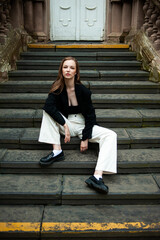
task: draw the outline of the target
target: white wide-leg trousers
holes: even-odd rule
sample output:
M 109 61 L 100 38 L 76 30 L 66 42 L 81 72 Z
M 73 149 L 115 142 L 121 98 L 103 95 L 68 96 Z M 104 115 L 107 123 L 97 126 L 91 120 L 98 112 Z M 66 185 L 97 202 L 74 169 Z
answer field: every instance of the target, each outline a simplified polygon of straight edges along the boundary
M 99 170 L 103 171 L 104 174 L 112 174 L 117 173 L 117 134 L 113 131 L 109 129 L 95 125 L 94 126 L 92 132 L 92 138 L 88 141 L 94 143 L 99 143 L 99 153 L 97 162 L 95 170 Z M 50 144 L 61 144 L 60 139 L 60 134 L 64 135 L 65 134 L 64 129 L 64 127 L 59 124 L 52 119 L 45 111 L 43 111 L 43 115 L 40 132 L 39 138 L 39 142 L 42 142 Z M 85 123 L 84 118 L 82 114 L 72 114 L 68 116 L 68 119 L 63 116 L 69 128 L 71 137 L 78 136 L 81 140 L 82 136 L 82 131 L 85 127 Z

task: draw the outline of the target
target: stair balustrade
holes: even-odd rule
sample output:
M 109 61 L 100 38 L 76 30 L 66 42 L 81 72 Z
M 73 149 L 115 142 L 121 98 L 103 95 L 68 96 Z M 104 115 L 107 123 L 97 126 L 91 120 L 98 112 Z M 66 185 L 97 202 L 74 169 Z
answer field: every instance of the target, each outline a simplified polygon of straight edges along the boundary
M 144 12 L 145 16 L 144 21 L 143 28 L 146 34 L 153 44 L 154 48 L 159 51 L 160 49 L 160 1 L 156 0 L 146 0 L 143 7 Z
M 5 0 L 1 0 L 0 3 L 0 44 L 5 44 L 7 37 L 8 34 L 11 26 L 10 19 L 10 11 L 11 9 L 10 0 L 4 1 Z

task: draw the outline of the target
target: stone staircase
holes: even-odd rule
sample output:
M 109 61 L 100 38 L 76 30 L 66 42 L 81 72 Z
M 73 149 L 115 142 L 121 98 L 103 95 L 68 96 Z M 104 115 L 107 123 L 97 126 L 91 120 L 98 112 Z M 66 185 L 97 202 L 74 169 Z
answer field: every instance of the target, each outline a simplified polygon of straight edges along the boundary
M 141 70 L 141 63 L 136 60 L 136 55 L 125 45 L 121 45 L 117 48 L 102 48 L 92 45 L 92 48 L 65 46 L 60 45 L 52 48 L 44 48 L 35 46 L 29 47 L 27 52 L 21 53 L 21 58 L 17 63 L 17 70 L 9 73 L 9 81 L 0 84 L 0 181 L 0 237 L 4 239 L 66 239 L 112 239 L 116 240 L 123 239 L 159 239 L 160 235 L 160 129 L 160 84 L 148 81 L 149 73 Z M 37 143 L 42 115 L 42 107 L 53 80 L 57 77 L 59 62 L 63 57 L 72 55 L 78 59 L 80 65 L 81 79 L 84 85 L 91 89 L 93 104 L 96 110 L 97 120 L 100 125 L 114 130 L 118 135 L 118 175 L 104 175 L 104 181 L 109 187 L 110 191 L 108 195 L 100 194 L 88 188 L 84 182 L 87 177 L 93 173 L 97 158 L 98 145 L 90 144 L 87 153 L 80 154 L 79 149 L 80 139 L 72 138 L 70 143 L 64 144 L 62 139 L 62 144 L 65 154 L 65 161 L 56 163 L 47 168 L 40 168 L 39 159 L 51 150 L 51 145 Z

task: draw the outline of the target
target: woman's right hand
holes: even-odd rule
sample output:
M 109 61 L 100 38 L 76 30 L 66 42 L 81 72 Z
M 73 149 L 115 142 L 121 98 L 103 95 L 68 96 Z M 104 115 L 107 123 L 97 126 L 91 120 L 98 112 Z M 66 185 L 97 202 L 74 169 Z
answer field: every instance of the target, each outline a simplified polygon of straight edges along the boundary
M 65 135 L 64 141 L 65 143 L 70 142 L 70 133 L 68 125 L 65 123 L 63 127 L 64 127 Z

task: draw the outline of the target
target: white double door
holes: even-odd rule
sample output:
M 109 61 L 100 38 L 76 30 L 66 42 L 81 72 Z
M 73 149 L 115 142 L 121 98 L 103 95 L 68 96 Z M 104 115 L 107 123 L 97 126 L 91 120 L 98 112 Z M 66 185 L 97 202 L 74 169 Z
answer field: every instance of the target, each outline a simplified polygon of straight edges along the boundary
M 105 14 L 106 3 L 105 5 L 106 0 L 50 0 L 50 36 L 51 40 L 88 40 L 86 41 L 99 40 L 97 41 L 103 40 L 104 36 Z

